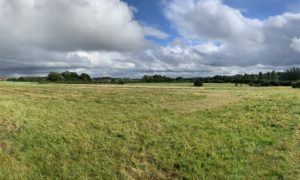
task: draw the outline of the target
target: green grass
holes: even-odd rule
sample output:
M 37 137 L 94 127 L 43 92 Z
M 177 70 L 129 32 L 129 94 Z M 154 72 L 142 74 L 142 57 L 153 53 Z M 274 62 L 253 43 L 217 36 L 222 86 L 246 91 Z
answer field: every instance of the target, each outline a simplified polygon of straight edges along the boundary
M 0 86 L 0 179 L 145 179 L 300 179 L 300 90 L 284 87 L 269 88 L 241 87 L 236 87 L 232 84 L 219 85 L 207 84 L 201 88 L 195 88 L 190 84 L 142 84 L 118 85 L 64 85 L 48 84 L 40 85 L 32 83 L 12 83 L 2 82 Z

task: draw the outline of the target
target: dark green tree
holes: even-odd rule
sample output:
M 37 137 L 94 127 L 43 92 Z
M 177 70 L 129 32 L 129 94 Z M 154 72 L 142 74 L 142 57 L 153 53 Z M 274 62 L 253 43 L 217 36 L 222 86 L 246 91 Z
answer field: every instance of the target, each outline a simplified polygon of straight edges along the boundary
M 292 83 L 292 87 L 295 88 L 300 88 L 300 81 L 299 81 Z
M 47 77 L 47 80 L 50 81 L 54 82 L 63 81 L 64 79 L 64 78 L 60 73 L 54 72 L 50 72 Z
M 204 85 L 202 81 L 199 79 L 198 79 L 194 82 L 194 86 L 197 87 L 202 87 Z
M 66 81 L 79 81 L 79 76 L 76 72 L 72 72 L 66 71 L 60 74 L 64 77 L 65 82 Z
M 92 79 L 89 74 L 83 73 L 79 76 L 79 80 L 82 81 L 88 82 L 92 81 Z

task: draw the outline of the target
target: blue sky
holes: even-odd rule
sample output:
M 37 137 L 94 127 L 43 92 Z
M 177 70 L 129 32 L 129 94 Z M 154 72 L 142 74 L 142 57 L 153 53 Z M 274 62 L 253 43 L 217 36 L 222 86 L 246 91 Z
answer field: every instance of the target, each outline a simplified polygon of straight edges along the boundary
M 176 31 L 172 28 L 170 23 L 166 18 L 164 15 L 163 3 L 162 0 L 125 0 L 129 5 L 134 7 L 137 11 L 135 14 L 135 18 L 143 23 L 156 27 L 162 31 L 168 33 L 171 37 L 166 40 L 161 40 L 156 38 L 150 37 L 148 37 L 148 38 L 157 42 L 163 45 L 166 45 L 166 43 L 176 37 L 177 35 Z
M 240 9 L 243 14 L 248 17 L 255 18 L 263 19 L 268 17 L 270 16 L 279 15 L 285 12 L 289 11 L 293 11 L 293 6 L 295 6 L 299 5 L 300 0 L 224 0 L 223 2 L 228 5 L 235 8 Z
M 299 5 L 300 1 L 298 0 L 223 0 L 223 3 L 232 7 L 240 10 L 247 17 L 264 19 L 270 16 L 278 15 L 288 11 L 295 11 L 296 9 L 300 9 Z M 130 5 L 137 8 L 138 12 L 136 14 L 136 19 L 143 21 L 153 24 L 159 24 L 163 28 L 168 28 L 168 23 L 163 15 L 163 11 L 162 0 L 123 0 Z
M 223 0 L 224 4 L 229 6 L 238 10 L 246 17 L 252 18 L 265 19 L 269 17 L 279 15 L 288 12 L 294 12 L 300 10 L 300 0 Z M 164 40 L 156 39 L 158 38 L 148 37 L 148 38 L 162 45 L 166 45 L 167 43 L 171 41 L 178 36 L 177 32 L 172 27 L 170 23 L 167 19 L 164 14 L 164 9 L 163 0 L 124 0 L 125 2 L 134 7 L 137 11 L 135 14 L 135 18 L 141 22 L 150 25 L 154 26 L 170 35 L 170 38 Z

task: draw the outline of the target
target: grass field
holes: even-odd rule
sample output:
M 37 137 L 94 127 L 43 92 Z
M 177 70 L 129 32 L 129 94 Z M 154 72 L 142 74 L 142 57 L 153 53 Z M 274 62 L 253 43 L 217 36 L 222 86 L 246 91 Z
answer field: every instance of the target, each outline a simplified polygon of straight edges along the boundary
M 0 179 L 117 179 L 247 179 L 300 179 L 300 90 L 285 87 L 267 88 L 239 87 L 229 84 L 222 85 L 207 84 L 202 88 L 195 88 L 190 84 L 136 84 L 120 86 L 116 85 L 61 85 L 49 84 L 41 85 L 30 83 L 13 83 L 1 82 L 0 87 Z

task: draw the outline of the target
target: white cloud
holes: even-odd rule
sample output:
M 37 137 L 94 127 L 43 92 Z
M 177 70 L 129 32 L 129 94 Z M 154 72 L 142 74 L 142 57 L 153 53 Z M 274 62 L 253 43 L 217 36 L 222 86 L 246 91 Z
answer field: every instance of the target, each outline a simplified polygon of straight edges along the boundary
M 139 23 L 133 19 L 133 13 L 130 7 L 120 0 L 31 0 L 0 0 L 0 38 L 1 42 L 6 42 L 48 49 L 57 51 L 92 50 L 130 50 L 140 48 L 145 43 L 143 30 Z
M 211 42 L 207 43 L 205 43 L 195 46 L 195 49 L 202 53 L 207 54 L 216 53 L 220 51 L 223 47 L 222 45 L 215 44 Z
M 290 46 L 293 50 L 299 53 L 300 53 L 300 39 L 296 38 L 293 38 L 291 41 Z
M 74 70 L 80 72 L 84 71 L 89 72 L 96 76 L 126 76 L 139 77 L 145 74 L 151 74 L 158 73 L 173 76 L 191 76 L 242 73 L 253 73 L 270 70 L 280 70 L 295 65 L 300 65 L 299 56 L 300 14 L 292 13 L 287 13 L 261 20 L 253 19 L 246 17 L 237 9 L 227 6 L 220 0 L 175 0 L 165 1 L 165 14 L 179 35 L 175 40 L 164 46 L 146 41 L 144 36 L 150 36 L 160 39 L 170 39 L 169 35 L 158 28 L 140 23 L 134 19 L 135 8 L 129 6 L 121 0 L 0 0 L 0 74 L 45 74 L 50 71 Z
M 186 41 L 192 40 L 200 42 L 198 46 L 202 46 L 202 51 L 204 46 L 208 46 L 202 42 L 218 42 L 222 45 L 222 49 L 217 46 L 211 46 L 217 50 L 210 55 L 206 54 L 201 56 L 208 63 L 218 66 L 238 66 L 242 67 L 249 66 L 254 66 L 257 64 L 262 64 L 268 66 L 295 65 L 300 64 L 298 56 L 295 52 L 290 50 L 290 39 L 300 36 L 300 14 L 287 13 L 262 20 L 248 18 L 242 15 L 240 11 L 226 5 L 220 0 L 188 0 L 184 1 L 176 0 L 172 0 L 167 3 L 165 10 L 166 16 Z
M 175 24 L 175 26 L 182 35 L 187 38 L 205 39 L 218 40 L 223 40 L 234 39 L 238 41 L 244 40 L 251 41 L 263 41 L 262 35 L 259 30 L 261 24 L 259 20 L 245 18 L 239 11 L 223 4 L 221 0 L 188 0 L 184 1 L 178 0 L 172 0 L 168 5 L 165 11 L 166 16 Z
M 86 52 L 80 51 L 82 52 L 74 52 L 69 54 L 69 56 L 79 56 L 79 57 L 88 59 L 90 62 L 90 66 L 94 67 L 104 68 L 104 67 L 108 68 L 123 69 L 131 69 L 135 67 L 135 64 L 130 62 L 128 62 L 129 56 L 123 53 L 115 52 L 103 52 L 105 51 L 99 52 Z
M 166 33 L 156 28 L 149 26 L 145 26 L 143 27 L 144 33 L 146 36 L 150 36 L 160 39 L 165 40 L 163 39 L 168 39 L 170 37 L 169 34 Z
M 120 68 L 125 69 L 134 67 L 134 64 L 121 58 L 130 51 L 137 51 L 148 46 L 149 42 L 146 42 L 142 25 L 134 19 L 134 9 L 120 0 L 19 0 L 0 0 L 0 74 L 45 74 L 50 71 L 72 70 L 83 69 L 89 70 L 98 68 L 108 73 L 111 68 L 111 72 L 116 71 Z M 76 54 L 76 52 L 85 52 L 81 54 Z

